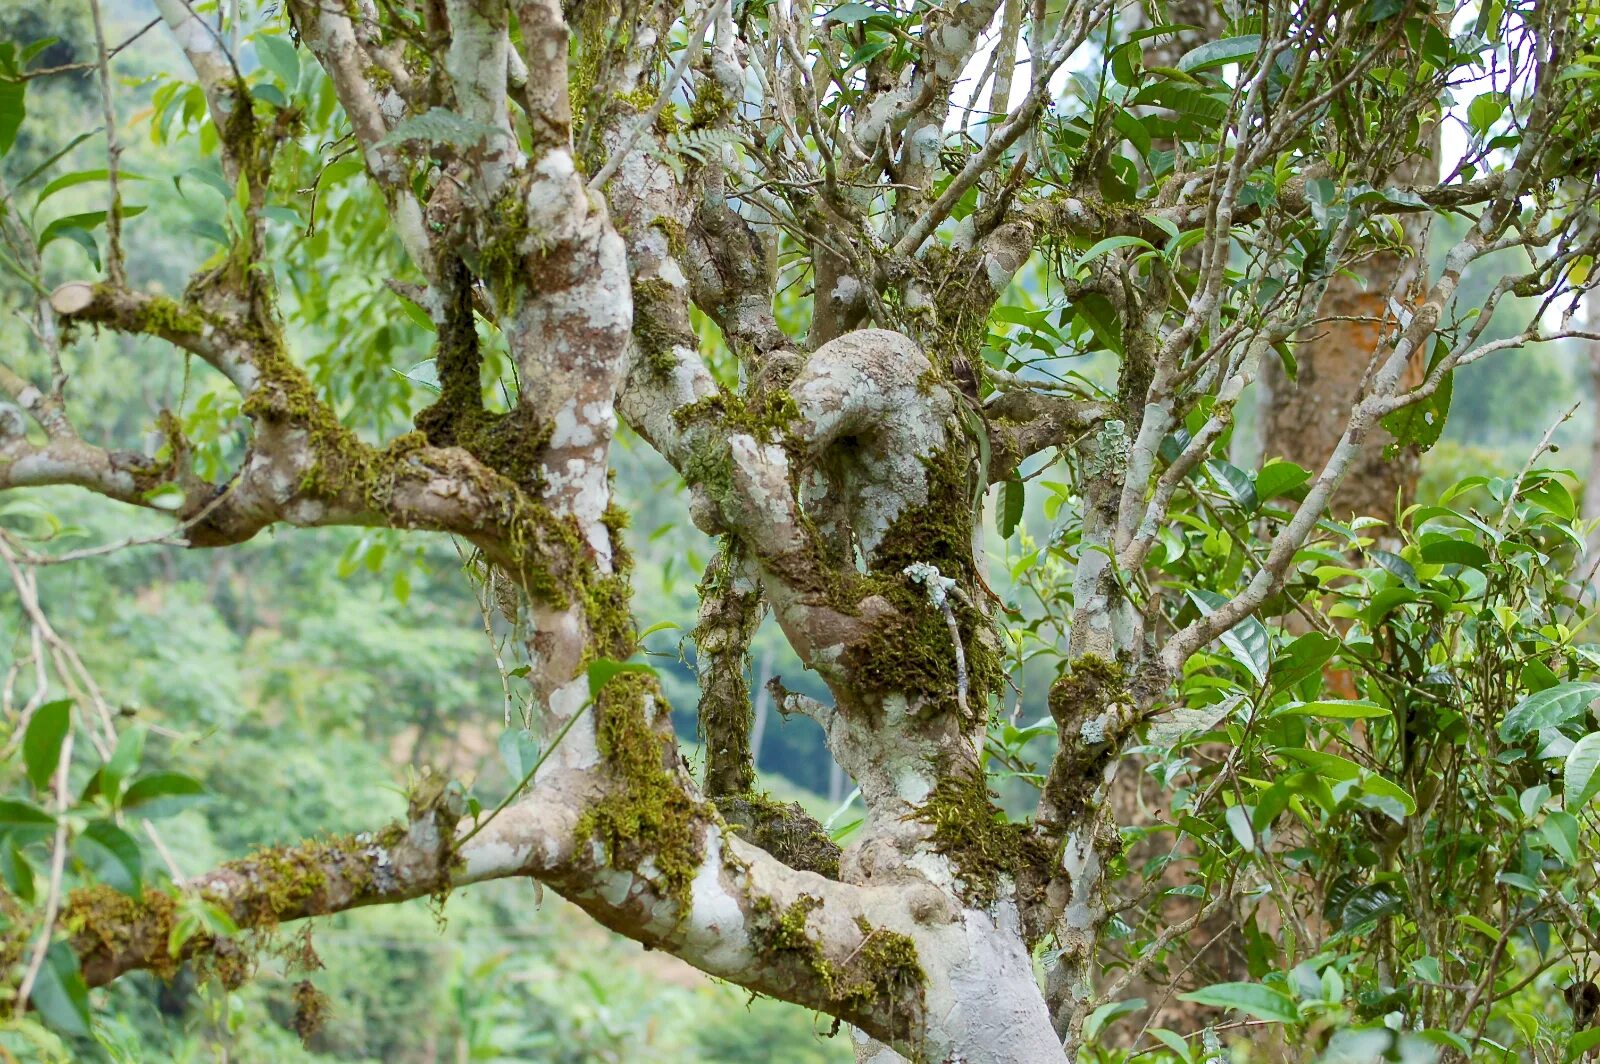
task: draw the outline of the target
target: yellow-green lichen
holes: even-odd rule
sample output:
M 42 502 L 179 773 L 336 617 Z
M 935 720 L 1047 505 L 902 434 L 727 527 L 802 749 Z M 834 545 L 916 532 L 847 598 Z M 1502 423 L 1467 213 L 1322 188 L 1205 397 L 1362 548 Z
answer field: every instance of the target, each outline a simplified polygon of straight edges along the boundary
M 863 939 L 842 961 L 829 959 L 820 942 L 812 937 L 807 926 L 810 914 L 822 906 L 822 899 L 804 894 L 793 903 L 781 909 L 766 896 L 755 899 L 751 935 L 763 953 L 773 960 L 797 962 L 819 977 L 829 1011 L 842 1014 L 903 1014 L 908 1008 L 920 1013 L 926 979 L 914 941 L 908 936 L 874 926 L 862 916 L 855 921 Z
M 1008 822 L 994 801 L 981 768 L 965 766 L 942 773 L 929 798 L 908 817 L 930 825 L 933 847 L 950 859 L 959 877 L 962 896 L 971 904 L 988 908 L 1002 897 L 1002 879 L 1029 890 L 1043 885 L 1053 861 L 1053 848 L 1025 824 Z
M 688 320 L 685 299 L 681 292 L 666 281 L 659 278 L 645 278 L 633 282 L 632 289 L 634 309 L 632 332 L 639 350 L 654 375 L 663 378 L 669 376 L 675 367 L 674 346 L 682 346 L 692 350 L 696 348 L 696 341 Z
M 845 652 L 844 662 L 857 689 L 873 697 L 903 692 L 943 709 L 959 708 L 954 646 L 943 613 L 929 602 L 925 591 L 904 574 L 907 567 L 919 563 L 934 566 L 966 594 L 951 601 L 967 667 L 969 712 L 975 719 L 987 714 L 988 696 L 1000 690 L 1005 676 L 1002 659 L 974 606 L 982 593 L 971 544 L 974 514 L 968 468 L 959 448 L 933 455 L 926 461 L 928 498 L 924 504 L 907 508 L 893 521 L 871 556 L 865 588 L 882 596 L 895 609 Z
M 125 964 L 130 960 L 165 979 L 171 979 L 179 962 L 170 954 L 169 941 L 176 921 L 177 907 L 175 898 L 163 892 L 147 888 L 138 899 L 104 884 L 76 889 L 69 893 L 62 908 L 59 924 L 72 938 L 86 973 L 100 965 Z
M 1126 670 L 1119 664 L 1093 654 L 1083 654 L 1072 661 L 1071 667 L 1052 684 L 1047 699 L 1048 708 L 1063 738 L 1048 784 L 1057 819 L 1066 824 L 1082 820 L 1103 778 L 1106 761 L 1115 751 L 1112 745 L 1097 742 L 1094 756 L 1089 756 L 1083 726 L 1085 722 L 1115 705 L 1127 701 Z
M 475 273 L 484 280 L 501 314 L 514 313 L 520 300 L 522 291 L 530 281 L 529 257 L 535 250 L 528 220 L 526 204 L 519 185 L 513 184 L 492 204 L 485 226 L 489 237 L 479 243 L 472 258 Z
M 657 216 L 650 222 L 650 226 L 658 230 L 666 237 L 669 253 L 675 258 L 683 258 L 687 253 L 688 236 L 685 227 L 675 219 L 665 216 Z
M 372 845 L 347 836 L 309 840 L 292 846 L 264 848 L 223 866 L 223 873 L 237 879 L 243 886 L 229 893 L 229 904 L 239 922 L 250 927 L 273 928 L 282 920 L 328 912 L 336 901 L 343 904 L 371 889 L 374 883 Z
M 764 794 L 753 792 L 724 795 L 713 800 L 729 826 L 738 834 L 792 868 L 815 872 L 835 881 L 839 878 L 840 849 L 823 828 L 799 803 L 781 803 Z
M 634 110 L 639 114 L 647 114 L 656 104 L 659 98 L 657 94 L 648 88 L 641 86 L 629 92 L 618 94 L 618 102 Z M 670 101 L 663 107 L 653 123 L 653 131 L 665 137 L 675 132 L 679 129 L 679 120 L 675 109 Z
M 614 676 L 599 693 L 593 706 L 598 750 L 613 780 L 610 792 L 585 812 L 576 829 L 579 839 L 595 838 L 603 845 L 609 866 L 651 876 L 656 892 L 687 909 L 691 886 L 704 855 L 703 822 L 708 815 L 704 805 L 692 799 L 678 775 L 679 752 L 664 699 L 654 678 L 645 673 L 627 672 Z

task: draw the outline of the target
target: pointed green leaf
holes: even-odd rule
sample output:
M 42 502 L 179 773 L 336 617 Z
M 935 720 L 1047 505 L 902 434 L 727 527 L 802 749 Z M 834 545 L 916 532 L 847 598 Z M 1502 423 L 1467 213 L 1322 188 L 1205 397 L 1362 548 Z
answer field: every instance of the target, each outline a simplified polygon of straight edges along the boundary
M 1220 636 L 1220 640 L 1258 683 L 1264 684 L 1271 664 L 1271 639 L 1264 625 L 1254 617 L 1248 617 Z M 1192 589 L 1187 593 L 1201 613 L 1209 614 L 1227 601 L 1220 595 L 1204 589 Z
M 262 65 L 278 77 L 291 92 L 297 87 L 300 74 L 300 60 L 294 44 L 285 37 L 263 34 L 258 34 L 253 40 Z
M 1154 246 L 1142 238 L 1126 235 L 1119 235 L 1102 239 L 1090 247 L 1078 260 L 1077 265 L 1081 267 L 1097 258 L 1113 251 L 1136 246 L 1154 251 Z
M 96 878 L 117 890 L 132 897 L 142 897 L 142 856 L 138 843 L 126 832 L 110 821 L 100 820 L 92 823 L 72 841 L 72 852 Z
M 1371 719 L 1391 716 L 1391 710 L 1364 700 L 1328 700 L 1307 702 L 1291 702 L 1274 710 L 1271 716 L 1309 716 L 1327 719 Z
M 18 130 L 25 116 L 25 81 L 0 78 L 0 157 L 4 157 L 14 144 Z
M 538 736 L 526 729 L 507 729 L 501 736 L 498 742 L 499 752 L 511 778 L 516 781 L 522 779 L 536 762 L 542 749 Z
M 1190 73 L 1202 71 L 1232 63 L 1240 63 L 1254 56 L 1260 48 L 1261 38 L 1258 33 L 1210 41 L 1195 48 L 1183 55 L 1178 61 L 1178 69 Z
M 57 700 L 39 706 L 30 721 L 22 743 L 27 775 L 36 788 L 45 790 L 58 765 L 62 745 L 70 727 L 72 700 Z
M 129 786 L 123 797 L 122 808 L 129 811 L 137 809 L 141 817 L 156 818 L 172 814 L 197 802 L 205 796 L 205 789 L 198 780 L 178 772 L 158 772 L 140 778 Z
M 999 533 L 1003 539 L 1009 539 L 1015 531 L 1023 515 L 1025 503 L 1025 486 L 1021 480 L 1013 478 L 1005 481 L 1002 497 L 1002 505 L 997 511 L 997 524 Z
M 1566 810 L 1575 816 L 1600 790 L 1600 773 L 1596 773 L 1600 765 L 1600 732 L 1592 732 L 1579 739 L 1567 756 L 1563 772 L 1563 787 Z
M 30 995 L 30 1000 L 48 1026 L 60 1033 L 77 1037 L 89 1037 L 91 1021 L 87 988 L 82 978 L 76 953 L 63 940 L 51 944 Z
M 1179 995 L 1180 999 L 1218 1008 L 1241 1011 L 1258 1018 L 1274 1022 L 1294 1023 L 1300 1019 L 1295 1002 L 1285 994 L 1262 984 L 1238 982 L 1216 984 Z
M 641 672 L 656 676 L 656 670 L 644 663 L 622 662 L 602 658 L 591 662 L 587 671 L 588 682 L 591 700 L 596 698 L 604 685 L 617 675 L 626 672 Z
M 1581 716 L 1592 701 L 1600 696 L 1600 683 L 1581 681 L 1572 681 L 1529 695 L 1508 712 L 1499 729 L 1501 740 L 1514 743 L 1527 735 L 1548 728 L 1561 726 Z

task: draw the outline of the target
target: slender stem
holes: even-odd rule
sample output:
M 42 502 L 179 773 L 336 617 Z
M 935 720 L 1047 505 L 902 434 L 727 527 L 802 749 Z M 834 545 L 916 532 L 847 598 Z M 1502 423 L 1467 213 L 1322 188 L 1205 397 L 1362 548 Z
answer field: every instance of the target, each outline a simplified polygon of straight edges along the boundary
M 121 287 L 125 284 L 124 258 L 121 237 L 121 201 L 119 181 L 119 162 L 122 149 L 118 138 L 116 113 L 113 101 L 109 68 L 110 56 L 105 37 L 100 0 L 89 0 L 98 55 L 97 65 L 107 144 L 107 174 L 109 202 L 106 219 L 108 246 L 106 269 L 108 281 L 114 286 Z

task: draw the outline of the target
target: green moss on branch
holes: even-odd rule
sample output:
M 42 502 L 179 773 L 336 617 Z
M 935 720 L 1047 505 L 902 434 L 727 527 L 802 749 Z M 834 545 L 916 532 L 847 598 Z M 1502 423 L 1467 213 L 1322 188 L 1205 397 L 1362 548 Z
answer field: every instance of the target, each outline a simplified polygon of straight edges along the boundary
M 759 949 L 771 959 L 799 964 L 816 975 L 826 995 L 827 1010 L 835 1014 L 903 1014 L 908 1009 L 921 1012 L 926 979 L 914 941 L 909 936 L 874 926 L 862 916 L 856 919 L 862 940 L 842 962 L 830 958 L 819 941 L 811 936 L 807 926 L 810 914 L 823 906 L 821 898 L 805 894 L 782 910 L 766 897 L 756 899 L 751 934 Z
M 602 844 L 609 866 L 649 877 L 659 895 L 674 900 L 686 913 L 692 884 L 704 856 L 703 830 L 710 811 L 690 796 L 678 769 L 680 756 L 665 701 L 654 678 L 645 673 L 626 672 L 613 677 L 598 694 L 594 706 L 597 747 L 612 778 L 610 792 L 585 812 L 576 829 L 579 839 L 595 838 Z

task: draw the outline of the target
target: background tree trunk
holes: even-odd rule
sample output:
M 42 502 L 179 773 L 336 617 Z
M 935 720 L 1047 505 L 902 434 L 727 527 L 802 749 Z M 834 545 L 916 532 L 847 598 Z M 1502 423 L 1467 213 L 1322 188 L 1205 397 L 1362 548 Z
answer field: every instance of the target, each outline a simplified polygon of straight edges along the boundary
M 1396 324 L 1388 302 L 1411 257 L 1399 251 L 1372 255 L 1355 270 L 1333 276 L 1319 307 L 1319 320 L 1294 348 L 1297 376 L 1291 381 L 1281 362 L 1274 358 L 1264 363 L 1259 383 L 1261 460 L 1279 456 L 1310 469 L 1320 468 L 1332 453 L 1348 423 L 1350 410 L 1372 359 Z M 1396 512 L 1396 499 L 1412 500 L 1420 472 L 1420 454 L 1416 447 L 1404 447 L 1388 458 L 1385 453 L 1395 439 L 1385 430 L 1370 437 L 1334 498 L 1331 509 L 1336 517 L 1359 515 L 1391 519 Z M 1438 180 L 1440 136 L 1437 126 L 1431 131 L 1429 154 L 1409 162 L 1390 176 L 1396 184 Z M 1407 244 L 1415 248 L 1424 237 L 1419 219 L 1401 216 Z M 1426 361 L 1419 356 L 1408 369 L 1403 387 L 1421 383 Z

